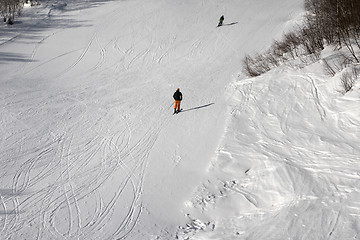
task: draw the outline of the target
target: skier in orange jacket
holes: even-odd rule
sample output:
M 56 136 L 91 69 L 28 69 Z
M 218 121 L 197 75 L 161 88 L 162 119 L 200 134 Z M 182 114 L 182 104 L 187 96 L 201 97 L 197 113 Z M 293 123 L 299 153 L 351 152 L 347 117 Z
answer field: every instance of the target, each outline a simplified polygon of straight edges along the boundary
M 180 112 L 180 105 L 182 98 L 182 93 L 181 93 L 179 88 L 178 87 L 176 91 L 173 95 L 173 97 L 175 101 L 174 110 L 174 114 Z

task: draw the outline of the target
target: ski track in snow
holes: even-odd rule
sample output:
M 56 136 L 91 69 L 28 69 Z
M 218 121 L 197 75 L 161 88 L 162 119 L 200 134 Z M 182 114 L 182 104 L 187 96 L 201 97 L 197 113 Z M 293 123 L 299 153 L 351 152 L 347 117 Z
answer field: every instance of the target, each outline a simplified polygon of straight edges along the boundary
M 83 116 L 89 113 L 86 106 L 80 103 L 79 106 L 83 106 L 84 110 L 81 119 L 77 121 L 58 138 L 47 146 L 35 150 L 34 155 L 22 164 L 14 176 L 12 189 L 14 196 L 7 200 L 8 203 L 11 199 L 14 210 L 7 215 L 2 233 L 15 233 L 22 230 L 25 224 L 20 217 L 20 212 L 38 208 L 38 200 L 41 204 L 40 211 L 32 217 L 35 222 L 37 217 L 43 221 L 39 230 L 39 237 L 45 237 L 40 234 L 45 230 L 50 232 L 53 237 L 89 237 L 105 226 L 111 218 L 115 206 L 125 191 L 133 191 L 132 195 L 127 192 L 126 196 L 132 196 L 128 203 L 128 210 L 114 235 L 124 239 L 135 225 L 141 212 L 141 196 L 148 155 L 165 121 L 156 125 L 145 132 L 143 136 L 130 145 L 132 138 L 132 128 L 124 117 L 123 132 L 103 138 L 101 132 L 112 132 L 101 123 L 97 131 L 92 124 L 85 130 L 90 132 L 94 139 L 87 143 L 74 143 L 74 130 L 88 121 Z M 123 178 L 111 199 L 104 205 L 105 200 L 99 195 L 98 190 L 116 172 L 120 172 Z M 87 195 L 93 195 L 98 199 L 94 215 L 90 221 L 86 223 L 80 216 L 81 212 L 79 205 Z M 26 194 L 30 195 L 20 203 L 19 195 L 45 181 L 48 177 L 53 176 L 55 171 L 59 174 L 54 182 L 38 192 Z M 56 221 L 60 213 L 67 215 L 69 224 L 67 229 L 58 229 Z M 100 163 L 90 167 L 89 164 L 97 154 L 102 159 Z M 56 162 L 47 162 L 44 166 L 41 160 L 51 156 Z M 74 184 L 80 180 L 85 184 L 80 185 Z M 7 204 L 3 203 L 5 209 Z M 33 168 L 39 166 L 37 170 Z
M 170 109 L 162 109 L 159 116 L 162 120 L 143 132 L 142 136 L 138 133 L 134 135 L 131 120 L 126 119 L 131 115 L 124 115 L 116 133 L 102 120 L 103 114 L 89 109 L 88 103 L 73 97 L 71 93 L 58 94 L 54 92 L 49 94 L 50 98 L 41 95 L 39 100 L 35 101 L 47 108 L 47 102 L 56 102 L 61 110 L 50 117 L 50 122 L 56 122 L 57 130 L 50 126 L 40 126 L 24 124 L 23 130 L 19 134 L 24 135 L 13 146 L 19 143 L 23 153 L 23 163 L 19 165 L 13 177 L 11 194 L 1 192 L 2 205 L 4 210 L 2 219 L 3 225 L 1 233 L 3 237 L 18 236 L 27 228 L 34 224 L 39 227 L 35 237 L 39 239 L 48 238 L 56 239 L 63 238 L 92 238 L 96 236 L 109 238 L 108 231 L 99 231 L 110 225 L 116 225 L 111 236 L 118 239 L 125 239 L 135 226 L 142 211 L 141 197 L 148 158 L 151 150 L 163 125 L 168 119 L 166 111 Z M 78 66 L 86 57 L 94 42 L 98 47 L 100 56 L 98 61 L 89 71 L 95 71 L 102 68 L 105 61 L 106 48 L 101 45 L 97 29 L 78 58 L 56 77 L 59 78 Z M 39 48 L 43 42 L 55 34 L 50 34 L 36 44 L 27 62 L 31 63 L 35 58 Z M 29 63 L 20 68 L 22 72 L 30 73 L 42 65 L 49 64 L 50 60 L 32 69 Z M 149 49 L 134 56 L 129 62 L 125 69 L 129 70 L 134 61 L 147 54 Z M 104 198 L 102 187 L 109 184 L 113 185 L 113 193 Z M 93 211 L 83 215 L 87 201 L 94 199 Z M 43 137 L 39 135 L 33 135 L 32 132 L 40 134 L 48 128 L 48 143 L 42 146 Z M 20 119 L 24 116 L 9 112 L 6 116 L 16 115 L 11 118 L 22 123 L 26 123 Z M 21 108 L 26 108 L 28 96 L 22 102 L 10 103 Z M 84 130 L 87 134 L 81 138 L 74 134 L 79 128 Z M 53 111 L 29 109 L 37 114 L 49 114 Z M 29 143 L 30 138 L 38 139 L 39 143 L 32 147 Z M 53 58 L 55 60 L 76 52 L 71 51 Z M 67 103 L 67 109 L 61 109 L 62 103 Z M 113 182 L 114 175 L 118 176 L 117 183 Z M 64 219 L 68 224 L 59 225 Z M 112 220 L 118 212 L 117 221 Z M 119 113 L 128 111 L 119 109 Z M 15 109 L 13 105 L 6 108 Z M 1 123 L 6 125 L 4 118 Z M 142 128 L 135 126 L 137 131 Z M 39 187 L 46 182 L 46 186 Z M 39 189 L 34 191 L 29 189 Z M 8 152 L 13 151 L 9 148 Z

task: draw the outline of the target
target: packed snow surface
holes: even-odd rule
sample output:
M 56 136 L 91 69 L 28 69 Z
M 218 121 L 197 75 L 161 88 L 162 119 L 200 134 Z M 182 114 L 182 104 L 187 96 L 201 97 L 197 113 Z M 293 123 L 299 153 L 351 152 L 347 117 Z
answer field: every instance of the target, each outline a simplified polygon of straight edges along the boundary
M 67 1 L 45 1 L 39 6 L 26 8 L 13 26 L 1 25 L 0 46 L 0 239 L 304 239 L 360 239 L 360 93 L 358 85 L 346 95 L 339 92 L 339 77 L 330 78 L 324 75 L 320 62 L 300 69 L 297 65 L 279 67 L 260 77 L 248 79 L 241 72 L 241 62 L 245 54 L 261 51 L 299 22 L 304 11 L 302 1 L 296 0 L 175 0 L 140 0 L 89 1 L 71 0 Z M 172 95 L 178 86 L 183 93 L 182 112 L 174 116 Z M 216 28 L 220 15 L 225 15 L 224 26 Z

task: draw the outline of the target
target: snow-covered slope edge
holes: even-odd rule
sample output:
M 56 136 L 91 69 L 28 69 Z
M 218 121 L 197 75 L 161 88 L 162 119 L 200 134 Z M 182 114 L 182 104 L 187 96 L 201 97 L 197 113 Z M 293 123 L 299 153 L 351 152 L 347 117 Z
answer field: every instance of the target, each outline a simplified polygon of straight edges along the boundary
M 190 219 L 188 225 L 179 228 L 179 239 L 358 239 L 360 230 L 360 129 L 360 91 L 358 83 L 353 90 L 345 94 L 341 93 L 340 79 L 338 75 L 332 78 L 324 75 L 322 63 L 318 62 L 304 68 L 281 66 L 259 77 L 250 79 L 241 75 L 226 89 L 232 104 L 228 111 L 227 127 L 218 150 L 217 156 L 212 162 L 208 172 L 208 179 L 197 189 L 192 200 L 187 203 Z

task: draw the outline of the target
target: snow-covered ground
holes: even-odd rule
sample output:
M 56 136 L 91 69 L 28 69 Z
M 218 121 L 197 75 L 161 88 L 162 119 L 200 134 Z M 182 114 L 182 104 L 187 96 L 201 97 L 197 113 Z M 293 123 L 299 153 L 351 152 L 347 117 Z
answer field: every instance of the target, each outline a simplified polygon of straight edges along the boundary
M 241 72 L 241 61 L 245 54 L 263 50 L 300 20 L 304 10 L 302 1 L 218 0 L 117 0 L 111 1 L 89 0 L 49 1 L 35 7 L 27 8 L 12 26 L 0 25 L 0 164 L 0 239 L 359 239 L 360 225 L 360 96 L 359 85 L 345 95 L 339 92 L 339 75 L 331 78 L 324 75 L 321 64 L 316 63 L 306 67 L 282 66 L 260 77 L 248 79 Z M 172 93 L 179 87 L 183 94 L 182 113 L 174 116 Z M 219 17 L 225 14 L 224 27 L 216 28 Z

